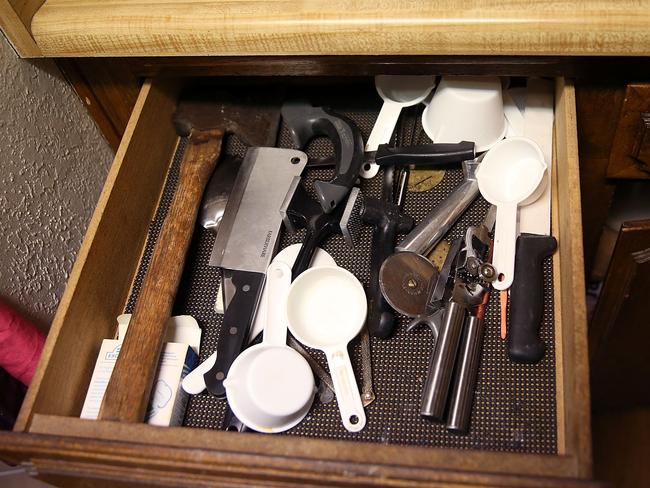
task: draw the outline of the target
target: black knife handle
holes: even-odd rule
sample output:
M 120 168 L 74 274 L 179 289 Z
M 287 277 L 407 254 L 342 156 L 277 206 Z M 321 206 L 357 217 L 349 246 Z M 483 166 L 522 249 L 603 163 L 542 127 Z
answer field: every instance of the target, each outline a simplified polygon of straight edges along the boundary
M 545 348 L 539 336 L 539 331 L 542 319 L 544 294 L 543 285 L 543 260 L 554 253 L 557 247 L 556 239 L 552 236 L 529 234 L 521 234 L 517 240 L 513 283 L 510 292 L 510 323 L 508 329 L 508 354 L 511 360 L 517 363 L 523 363 L 530 364 L 538 362 L 543 357 Z
M 217 357 L 214 366 L 204 374 L 205 383 L 209 392 L 221 399 L 227 397 L 223 381 L 226 377 L 230 367 L 242 349 L 252 323 L 264 283 L 265 275 L 261 273 L 223 269 L 222 274 L 222 281 L 225 311 L 221 328 L 218 336 Z
M 375 163 L 380 166 L 394 165 L 398 166 L 403 165 L 425 165 L 430 166 L 439 165 L 443 166 L 468 160 L 475 160 L 475 146 L 474 142 L 463 141 L 458 143 L 436 143 L 432 144 L 402 147 L 392 147 L 386 144 L 379 145 L 375 157 Z
M 360 131 L 353 121 L 346 117 L 321 107 L 314 107 L 304 102 L 287 102 L 282 109 L 282 116 L 290 131 L 294 141 L 300 148 L 304 148 L 313 137 L 324 136 L 331 140 L 336 156 L 336 176 L 329 182 L 318 180 L 314 182 L 314 188 L 323 211 L 329 213 L 344 199 L 358 178 L 359 172 L 364 161 L 364 146 L 362 136 Z

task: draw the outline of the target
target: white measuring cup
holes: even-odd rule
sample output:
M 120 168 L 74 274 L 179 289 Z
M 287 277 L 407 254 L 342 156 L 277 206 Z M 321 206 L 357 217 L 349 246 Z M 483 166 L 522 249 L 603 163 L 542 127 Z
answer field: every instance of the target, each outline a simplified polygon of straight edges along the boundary
M 343 425 L 348 431 L 357 432 L 365 428 L 366 418 L 347 348 L 348 343 L 360 332 L 365 322 L 367 311 L 366 296 L 362 285 L 353 274 L 343 268 L 333 267 L 310 268 L 297 277 L 291 285 L 287 298 L 286 307 L 289 329 L 296 339 L 309 347 L 321 350 L 325 353 L 330 371 Z
M 182 382 L 182 386 L 183 390 L 192 395 L 198 394 L 206 389 L 204 374 L 212 369 L 216 361 L 216 351 L 211 355 L 188 374 L 185 377 Z M 249 334 L 248 343 L 252 342 L 264 329 L 267 319 L 267 315 L 269 288 L 270 284 L 267 279 L 262 293 L 255 318 Z M 273 261 L 280 261 L 292 267 L 302 244 L 295 244 L 285 248 L 274 257 Z M 326 266 L 336 266 L 335 261 L 330 254 L 320 248 L 317 247 L 309 267 Z
M 542 151 L 534 141 L 524 137 L 512 137 L 499 142 L 487 152 L 477 171 L 477 179 L 480 192 L 488 202 L 496 205 L 497 209 L 492 263 L 498 274 L 498 278 L 491 284 L 496 290 L 504 290 L 510 287 L 513 280 L 517 230 L 517 206 L 536 200 L 543 190 L 546 183 L 545 175 L 547 167 Z
M 249 342 L 251 342 L 258 334 L 262 332 L 266 324 L 267 319 L 266 314 L 267 308 L 269 283 L 266 282 L 261 296 L 256 315 L 249 334 Z M 273 259 L 274 263 L 280 261 L 291 267 L 292 267 L 296 259 L 302 244 L 293 244 L 280 251 Z M 336 262 L 332 256 L 321 248 L 316 248 L 309 267 L 332 266 L 336 266 Z
M 285 303 L 291 282 L 291 268 L 283 261 L 273 261 L 267 270 L 267 281 L 271 282 L 268 289 L 267 314 L 267 322 L 264 329 L 263 342 L 247 349 L 239 355 L 233 363 L 224 382 L 229 405 L 236 417 L 250 428 L 259 432 L 274 433 L 285 431 L 298 424 L 307 414 L 311 406 L 316 390 L 313 374 L 308 363 L 298 352 L 286 345 L 287 332 L 285 310 Z
M 426 99 L 435 85 L 435 76 L 419 76 L 377 75 L 375 79 L 376 90 L 384 102 L 367 142 L 365 152 L 377 151 L 378 145 L 389 143 L 402 109 L 420 103 Z M 380 167 L 374 163 L 365 163 L 360 172 L 360 176 L 364 178 L 373 178 L 377 173 Z

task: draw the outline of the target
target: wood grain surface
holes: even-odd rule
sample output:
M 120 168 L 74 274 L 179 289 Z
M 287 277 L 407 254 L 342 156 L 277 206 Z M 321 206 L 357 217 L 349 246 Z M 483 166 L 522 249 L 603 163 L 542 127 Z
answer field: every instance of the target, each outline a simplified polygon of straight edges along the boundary
M 149 266 L 144 278 L 125 338 L 105 393 L 99 413 L 100 419 L 130 422 L 143 422 L 160 357 L 167 322 L 171 315 L 174 300 L 183 269 L 203 191 L 216 165 L 224 132 L 222 128 L 192 130 L 188 139 L 188 146 L 180 165 L 177 187 L 154 248 Z
M 288 0 L 250 1 L 187 0 L 180 2 L 156 0 L 47 0 L 34 17 L 31 27 L 36 42 L 46 56 L 87 56 L 272 55 L 418 54 L 489 55 L 504 54 L 624 56 L 650 54 L 650 0 L 586 1 L 510 0 L 442 0 L 437 2 L 373 0 L 292 1 Z
M 35 13 L 42 5 L 44 0 L 0 0 L 0 28 L 14 48 L 21 57 L 39 57 L 43 55 L 36 44 L 31 34 L 30 29 L 31 20 Z
M 171 115 L 176 105 L 178 87 L 173 83 L 157 83 L 145 82 L 109 173 L 73 268 L 46 341 L 38 366 L 22 407 L 14 429 L 20 432 L 28 428 L 33 411 L 79 416 L 102 339 L 113 337 L 117 327 L 116 318 L 123 310 L 146 240 L 149 225 L 161 194 L 167 169 L 174 153 L 178 138 L 171 122 Z

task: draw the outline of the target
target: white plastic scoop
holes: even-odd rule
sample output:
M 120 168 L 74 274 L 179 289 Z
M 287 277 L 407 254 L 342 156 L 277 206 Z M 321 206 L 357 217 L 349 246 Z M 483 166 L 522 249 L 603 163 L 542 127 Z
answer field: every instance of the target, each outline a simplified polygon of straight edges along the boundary
M 267 270 L 267 280 L 271 282 L 268 290 L 267 317 L 262 343 L 248 348 L 238 356 L 232 365 L 224 382 L 229 405 L 236 417 L 250 428 L 259 432 L 273 433 L 282 432 L 298 424 L 307 414 L 311 406 L 316 389 L 313 374 L 307 361 L 297 352 L 286 345 L 287 329 L 285 315 L 285 302 L 291 282 L 291 268 L 281 261 L 273 261 Z
M 343 424 L 348 431 L 357 432 L 364 428 L 366 421 L 365 414 L 347 348 L 348 343 L 360 332 L 365 322 L 367 311 L 366 296 L 363 287 L 353 274 L 343 268 L 333 267 L 320 267 L 309 269 L 298 276 L 292 284 L 288 293 L 286 306 L 289 329 L 296 339 L 305 345 L 323 351 L 326 355 Z
M 534 141 L 524 137 L 513 137 L 499 142 L 487 152 L 477 171 L 477 179 L 480 192 L 487 201 L 497 206 L 497 212 L 492 263 L 499 276 L 492 284 L 495 289 L 504 290 L 510 287 L 513 280 L 517 230 L 517 206 L 536 200 L 544 189 L 546 182 L 544 177 L 547 168 L 542 151 Z
M 402 108 L 415 105 L 425 100 L 435 85 L 435 76 L 412 76 L 378 75 L 375 79 L 376 90 L 384 101 L 377 119 L 366 144 L 365 151 L 370 152 L 377 151 L 378 145 L 389 143 L 402 109 Z M 360 172 L 360 176 L 364 178 L 373 178 L 377 173 L 380 167 L 374 163 L 365 163 Z

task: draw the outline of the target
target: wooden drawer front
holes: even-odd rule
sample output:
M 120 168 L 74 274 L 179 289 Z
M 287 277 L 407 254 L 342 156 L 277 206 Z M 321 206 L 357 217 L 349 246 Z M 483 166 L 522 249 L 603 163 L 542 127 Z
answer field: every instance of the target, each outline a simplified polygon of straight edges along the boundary
M 584 480 L 591 475 L 590 428 L 581 222 L 574 93 L 572 83 L 560 78 L 556 83 L 556 109 L 553 192 L 553 232 L 560 246 L 554 262 L 557 416 L 558 455 L 534 455 L 389 445 L 282 436 L 243 435 L 204 429 L 170 428 L 77 419 L 101 341 L 113 334 L 115 317 L 124 307 L 165 178 L 165 174 L 178 142 L 170 120 L 176 104 L 179 84 L 173 81 L 147 81 L 143 87 L 114 162 L 56 316 L 41 361 L 13 434 L 5 434 L 0 451 L 19 460 L 31 460 L 42 473 L 58 476 L 82 476 L 194 486 L 216 480 L 228 485 L 296 482 L 302 484 L 398 485 L 436 482 L 523 486 L 537 486 L 554 481 Z

